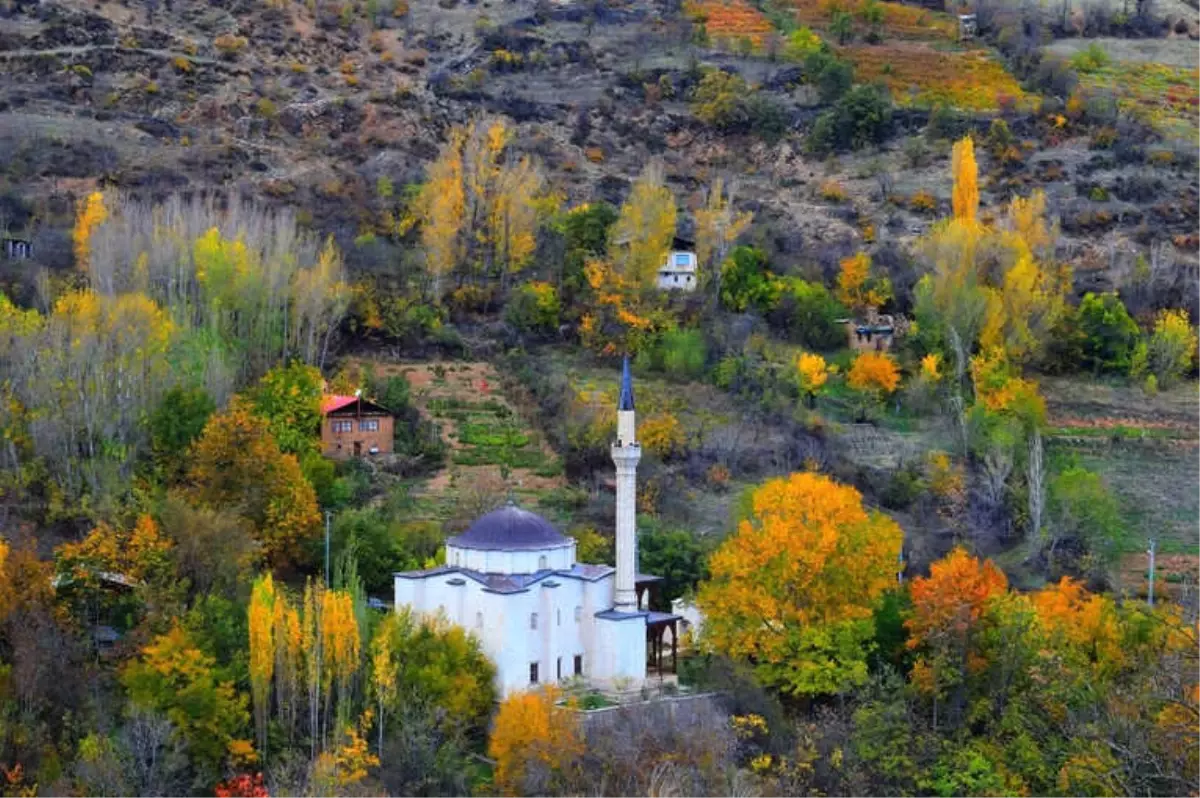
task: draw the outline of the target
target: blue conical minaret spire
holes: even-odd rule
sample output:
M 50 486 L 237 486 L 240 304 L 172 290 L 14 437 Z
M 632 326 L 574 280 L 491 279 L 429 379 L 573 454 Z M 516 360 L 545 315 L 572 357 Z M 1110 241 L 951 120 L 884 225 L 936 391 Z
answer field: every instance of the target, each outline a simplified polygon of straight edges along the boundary
M 618 405 L 618 411 L 631 411 L 635 410 L 635 406 L 630 361 L 627 354 L 623 360 L 621 383 Z

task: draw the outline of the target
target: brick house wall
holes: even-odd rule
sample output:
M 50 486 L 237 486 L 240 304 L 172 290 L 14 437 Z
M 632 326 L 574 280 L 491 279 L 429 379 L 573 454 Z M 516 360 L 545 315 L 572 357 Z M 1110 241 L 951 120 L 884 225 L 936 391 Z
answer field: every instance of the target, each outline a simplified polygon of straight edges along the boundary
M 385 409 L 366 400 L 356 399 L 350 403 L 325 412 L 321 424 L 322 449 L 325 456 L 336 459 L 343 459 L 374 454 L 387 454 L 393 452 L 394 432 L 394 418 Z

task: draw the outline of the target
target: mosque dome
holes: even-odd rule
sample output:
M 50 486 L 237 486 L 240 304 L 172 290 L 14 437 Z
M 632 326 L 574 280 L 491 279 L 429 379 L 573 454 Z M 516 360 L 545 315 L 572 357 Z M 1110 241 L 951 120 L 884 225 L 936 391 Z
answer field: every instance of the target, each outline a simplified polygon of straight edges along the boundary
M 447 539 L 447 545 L 463 549 L 498 551 L 526 551 L 560 547 L 570 544 L 571 540 L 559 532 L 551 523 L 541 516 L 510 504 L 481 516 L 463 534 Z

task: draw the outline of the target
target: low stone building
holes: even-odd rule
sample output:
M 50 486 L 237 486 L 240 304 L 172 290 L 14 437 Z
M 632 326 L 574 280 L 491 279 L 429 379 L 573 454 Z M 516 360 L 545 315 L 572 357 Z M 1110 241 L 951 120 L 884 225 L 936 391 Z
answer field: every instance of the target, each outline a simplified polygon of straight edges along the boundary
M 394 433 L 394 417 L 387 409 L 357 395 L 351 396 L 330 395 L 323 399 L 321 408 L 322 416 L 321 429 L 322 449 L 325 456 L 336 459 L 391 453 L 393 449 Z
M 657 288 L 664 290 L 672 290 L 693 291 L 698 287 L 698 265 L 695 253 L 688 251 L 674 251 L 669 254 L 666 262 L 658 271 Z

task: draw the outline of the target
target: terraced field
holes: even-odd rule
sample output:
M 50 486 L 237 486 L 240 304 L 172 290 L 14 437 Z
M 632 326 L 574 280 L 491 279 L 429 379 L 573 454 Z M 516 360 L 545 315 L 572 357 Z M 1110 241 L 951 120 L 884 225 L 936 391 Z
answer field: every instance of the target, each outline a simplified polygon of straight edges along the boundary
M 1069 458 L 1101 474 L 1120 499 L 1129 524 L 1130 553 L 1140 553 L 1153 536 L 1164 554 L 1196 556 L 1200 551 L 1196 528 L 1200 513 L 1200 497 L 1196 487 L 1200 480 L 1200 433 L 1197 429 L 1197 395 L 1195 383 L 1186 384 L 1154 397 L 1144 396 L 1138 388 L 1095 381 L 1048 379 L 1042 384 L 1049 408 L 1048 451 L 1052 457 Z

